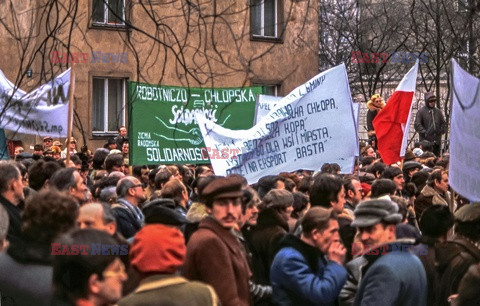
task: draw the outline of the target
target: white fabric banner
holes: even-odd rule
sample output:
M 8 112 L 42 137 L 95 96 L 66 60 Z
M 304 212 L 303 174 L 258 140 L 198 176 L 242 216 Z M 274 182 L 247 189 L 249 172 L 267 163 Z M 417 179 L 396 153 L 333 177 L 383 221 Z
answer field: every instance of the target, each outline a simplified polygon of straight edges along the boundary
M 281 101 L 282 97 L 266 95 L 258 95 L 257 100 L 255 116 L 254 124 L 256 124 L 263 118 L 276 106 L 279 101 Z
M 472 201 L 480 201 L 480 160 L 478 150 L 480 146 L 480 80 L 470 74 L 461 68 L 456 61 L 452 58 L 452 104 L 450 134 L 450 151 L 449 174 L 449 183 L 456 192 Z
M 360 109 L 360 103 L 352 103 L 354 118 L 355 125 L 356 131 L 357 136 L 358 134 L 359 125 Z M 356 150 L 355 156 L 358 157 L 359 157 L 359 150 Z
M 70 68 L 53 80 L 28 93 L 14 86 L 5 76 L 0 70 L 0 127 L 20 133 L 56 137 L 67 137 L 69 92 L 70 78 Z
M 352 173 L 355 156 L 358 146 L 358 139 L 355 126 L 352 102 L 345 65 L 342 64 L 319 74 L 304 84 L 296 88 L 252 128 L 248 130 L 232 130 L 226 129 L 209 120 L 201 114 L 197 114 L 197 120 L 210 156 L 213 168 L 217 175 L 225 175 L 237 173 L 243 175 L 250 184 L 257 182 L 263 176 L 304 169 L 317 170 L 325 163 L 336 163 L 340 165 L 342 173 Z

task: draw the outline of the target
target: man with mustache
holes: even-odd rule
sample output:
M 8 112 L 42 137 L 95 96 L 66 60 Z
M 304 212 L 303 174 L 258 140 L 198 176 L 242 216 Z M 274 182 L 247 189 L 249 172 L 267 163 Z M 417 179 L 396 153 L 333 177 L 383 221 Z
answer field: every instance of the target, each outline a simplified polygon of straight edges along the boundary
M 250 305 L 250 295 L 249 286 L 250 270 L 243 249 L 232 230 L 242 216 L 242 179 L 237 177 L 216 177 L 204 187 L 200 195 L 204 199 L 209 216 L 201 220 L 198 229 L 192 236 L 187 245 L 187 252 L 184 267 L 184 276 L 191 280 L 196 280 L 204 282 L 212 286 L 215 290 L 223 306 L 239 306 Z

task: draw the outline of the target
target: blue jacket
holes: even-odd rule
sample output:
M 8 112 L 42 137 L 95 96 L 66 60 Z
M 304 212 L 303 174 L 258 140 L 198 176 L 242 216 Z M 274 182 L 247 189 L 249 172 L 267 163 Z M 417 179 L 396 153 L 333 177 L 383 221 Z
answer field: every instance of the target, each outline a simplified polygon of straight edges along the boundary
M 361 280 L 355 298 L 354 305 L 360 305 L 364 306 L 373 305 L 389 305 L 408 306 L 412 305 L 419 306 L 426 305 L 427 293 L 427 283 L 425 270 L 419 258 L 408 251 L 409 245 L 402 243 L 395 242 L 381 247 L 379 252 L 373 252 L 369 255 L 364 255 L 368 262 L 364 276 Z
M 281 249 L 275 257 L 271 268 L 270 277 L 273 290 L 273 301 L 275 305 L 333 305 L 347 279 L 347 272 L 342 266 L 334 262 L 325 260 L 325 259 L 318 249 L 305 243 L 297 237 L 292 235 L 287 235 L 281 243 Z

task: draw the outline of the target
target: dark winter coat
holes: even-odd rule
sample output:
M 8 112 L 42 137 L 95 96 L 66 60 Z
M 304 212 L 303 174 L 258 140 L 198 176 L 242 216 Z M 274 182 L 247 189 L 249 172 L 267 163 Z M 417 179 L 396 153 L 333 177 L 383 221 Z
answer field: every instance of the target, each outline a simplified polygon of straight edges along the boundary
M 351 261 L 346 266 L 349 275 L 347 282 L 341 292 L 340 297 L 341 305 L 351 305 L 353 294 L 355 297 L 353 305 L 396 305 L 401 306 L 420 305 L 426 305 L 427 289 L 426 273 L 419 258 L 407 250 L 413 247 L 413 241 L 404 240 L 404 241 L 399 240 L 388 244 L 382 245 L 370 251 L 366 254 Z
M 126 200 L 120 199 L 117 201 L 119 202 L 112 205 L 112 212 L 115 217 L 117 224 L 117 230 L 124 238 L 128 239 L 132 237 L 142 228 L 143 224 L 141 217 L 137 216 L 135 212 L 125 204 Z M 141 215 L 141 210 L 136 211 Z
M 438 275 L 436 271 L 436 239 L 431 237 L 423 236 L 420 240 L 418 245 L 414 248 L 418 251 L 416 253 L 421 261 L 426 271 L 428 291 L 427 292 L 427 306 L 437 306 L 436 297 L 437 289 L 439 280 L 438 279 Z M 422 250 L 427 250 L 427 252 L 422 252 Z
M 40 244 L 34 241 L 25 241 L 22 239 L 11 245 L 6 253 L 0 253 L 0 290 L 2 298 L 10 297 L 13 302 L 12 305 L 33 305 L 37 306 L 50 305 L 50 301 L 53 293 L 52 280 L 53 270 L 52 265 L 51 248 L 51 244 Z
M 356 228 L 350 226 L 353 220 L 353 210 L 349 209 L 344 209 L 342 213 L 338 216 L 339 230 L 339 234 L 342 241 L 347 251 L 345 262 L 347 262 L 352 259 L 352 246 L 356 233 Z
M 7 234 L 7 240 L 12 244 L 16 242 L 20 238 L 21 232 L 21 209 L 19 205 L 14 205 L 4 197 L 0 195 L 0 205 L 4 207 L 9 217 L 9 226 Z
M 229 229 L 222 227 L 220 223 L 211 217 L 207 217 L 200 221 L 199 228 L 191 237 L 187 245 L 187 253 L 183 271 L 184 276 L 189 279 L 201 281 L 210 285 L 214 288 L 223 306 L 239 306 L 250 305 L 250 294 L 249 281 L 251 273 L 242 247 L 237 239 Z
M 385 108 L 385 104 L 382 100 L 380 107 L 376 107 L 371 101 L 368 101 L 367 104 L 368 111 L 367 112 L 366 120 L 367 124 L 367 128 L 368 132 L 373 131 L 374 131 L 373 122 L 373 121 L 381 109 L 383 109 L 384 106 Z
M 293 235 L 288 235 L 281 241 L 281 249 L 276 255 L 271 268 L 271 281 L 273 289 L 274 305 L 334 305 L 335 302 L 347 278 L 347 272 L 342 266 L 335 262 L 326 260 L 321 252 L 316 248 L 305 243 L 299 238 Z
M 437 293 L 437 305 L 449 305 L 447 300 L 450 295 L 458 293 L 458 287 L 461 280 L 471 265 L 480 262 L 480 242 L 476 245 L 462 236 L 456 235 L 450 240 L 443 244 L 438 244 L 436 249 L 437 257 L 437 271 L 440 281 Z
M 387 245 L 385 249 L 386 254 L 379 253 L 370 255 L 365 255 L 369 263 L 367 266 L 359 285 L 355 298 L 354 305 L 360 305 L 364 306 L 375 305 L 390 305 L 407 306 L 414 305 L 419 306 L 426 305 L 427 291 L 427 285 L 426 274 L 422 264 L 418 257 L 404 250 L 401 244 L 392 243 Z
M 288 233 L 289 229 L 288 224 L 274 208 L 267 208 L 259 213 L 256 227 L 252 232 L 250 236 L 250 240 L 252 256 L 252 263 L 254 280 L 260 284 L 266 285 L 270 284 L 270 268 L 274 258 L 280 247 L 280 240 Z
M 427 106 L 423 106 L 417 113 L 414 125 L 415 130 L 419 133 L 419 137 L 420 141 L 425 140 L 432 142 L 438 145 L 442 144 L 441 143 L 441 137 L 446 131 L 446 123 L 442 113 L 438 108 L 430 108 Z

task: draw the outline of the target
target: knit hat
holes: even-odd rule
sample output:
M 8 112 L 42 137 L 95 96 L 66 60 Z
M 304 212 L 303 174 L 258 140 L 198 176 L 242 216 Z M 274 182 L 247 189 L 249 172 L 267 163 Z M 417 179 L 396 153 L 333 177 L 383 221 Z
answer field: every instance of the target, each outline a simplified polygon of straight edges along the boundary
M 480 202 L 476 202 L 474 203 L 468 204 L 463 206 L 455 212 L 454 216 L 456 221 L 465 222 L 480 222 Z
M 182 233 L 177 228 L 159 224 L 146 225 L 135 235 L 130 252 L 130 257 L 132 266 L 142 273 L 153 273 L 172 274 L 176 272 L 180 266 L 182 266 L 185 259 L 186 253 L 185 241 Z
M 294 198 L 291 192 L 287 190 L 281 189 L 273 189 L 267 193 L 262 200 L 266 207 L 285 207 L 292 206 L 294 201 Z
M 418 148 L 414 148 L 416 149 L 413 149 L 413 154 L 417 157 L 419 157 L 423 155 L 423 153 L 422 149 Z
M 242 187 L 243 179 L 238 177 L 217 177 L 210 182 L 204 188 L 201 195 L 207 202 L 212 201 L 216 199 L 227 198 L 234 198 L 243 196 Z
M 362 181 L 361 186 L 363 190 L 363 194 L 365 195 L 369 195 L 368 194 L 371 190 L 371 185 L 367 183 L 363 182 Z
M 356 227 L 367 227 L 372 226 L 379 223 L 383 221 L 389 223 L 398 224 L 402 219 L 402 215 L 398 211 L 398 206 L 391 201 L 384 199 L 375 199 L 362 202 L 357 206 L 354 212 L 355 218 L 351 225 L 351 226 Z
M 436 97 L 434 93 L 432 92 L 426 92 L 424 95 L 425 102 L 429 103 L 427 102 L 431 100 L 436 100 Z

